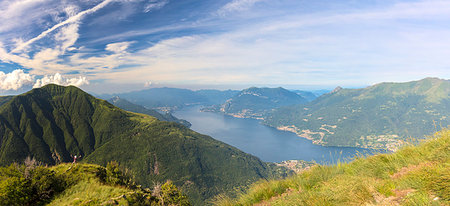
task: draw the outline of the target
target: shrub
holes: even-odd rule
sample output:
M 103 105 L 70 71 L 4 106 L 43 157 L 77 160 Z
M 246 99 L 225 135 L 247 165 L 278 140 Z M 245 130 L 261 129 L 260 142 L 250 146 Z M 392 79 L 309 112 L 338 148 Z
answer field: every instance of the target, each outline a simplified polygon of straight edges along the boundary
M 28 158 L 26 165 L 21 165 L 13 164 L 8 167 L 4 167 L 0 168 L 0 205 L 42 205 L 49 202 L 53 196 L 63 191 L 68 185 L 63 176 L 57 174 L 48 168 L 43 166 L 36 166 L 36 164 L 29 164 L 31 162 Z
M 166 183 L 161 186 L 161 192 L 160 197 L 161 205 L 190 205 L 187 196 L 183 195 L 178 189 L 171 181 L 167 181 Z
M 104 179 L 107 184 L 118 185 L 120 185 L 125 186 L 129 188 L 134 189 L 136 188 L 135 182 L 133 181 L 133 177 L 129 174 L 129 170 L 121 168 L 119 164 L 115 161 L 112 161 L 107 164 L 106 171 L 106 175 Z

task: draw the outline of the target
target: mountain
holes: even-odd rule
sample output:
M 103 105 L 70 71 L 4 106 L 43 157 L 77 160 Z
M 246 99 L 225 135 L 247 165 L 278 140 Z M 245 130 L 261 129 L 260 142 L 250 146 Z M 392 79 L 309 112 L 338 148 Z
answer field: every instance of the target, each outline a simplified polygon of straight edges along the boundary
M 422 80 L 404 83 L 383 83 L 361 89 L 343 89 L 339 87 L 333 91 L 323 95 L 307 105 L 300 105 L 281 108 L 274 111 L 266 118 L 264 123 L 277 128 L 294 132 L 300 136 L 313 140 L 314 143 L 332 146 L 346 146 L 394 150 L 412 137 L 424 137 L 450 125 L 450 81 L 434 78 L 427 78 Z
M 164 182 L 170 179 L 186 193 L 194 205 L 204 204 L 206 200 L 219 194 L 239 188 L 259 179 L 266 179 L 282 172 L 272 164 L 264 163 L 257 158 L 216 140 L 208 136 L 197 133 L 177 123 L 161 121 L 149 115 L 128 112 L 114 106 L 106 101 L 98 99 L 73 86 L 65 87 L 54 85 L 48 85 L 14 97 L 0 107 L 0 165 L 7 165 L 13 162 L 22 162 L 26 157 L 30 156 L 45 164 L 53 165 L 57 163 L 71 161 L 71 155 L 82 155 L 82 161 L 103 165 L 114 160 L 130 170 L 138 183 L 150 188 L 153 184 Z
M 13 96 L 0 96 L 0 106 L 1 106 L 7 102 L 12 99 Z
M 153 88 L 145 90 L 116 94 L 113 96 L 118 96 L 128 100 L 135 104 L 142 105 L 148 108 L 157 109 L 165 111 L 169 111 L 175 108 L 182 107 L 186 105 L 200 104 L 208 102 L 208 99 L 194 91 L 186 89 L 170 88 L 165 87 L 163 88 Z
M 313 93 L 316 97 L 318 97 L 324 94 L 331 92 L 331 90 L 325 89 L 321 89 L 317 90 L 312 90 L 309 92 Z
M 317 95 L 312 92 L 308 91 L 298 90 L 292 90 L 292 92 L 293 92 L 304 98 L 309 102 L 312 101 L 318 97 Z
M 205 97 L 210 105 L 216 104 L 220 104 L 224 102 L 240 92 L 241 91 L 235 90 L 223 90 L 225 91 L 217 90 L 199 90 L 194 92 Z
M 418 146 L 410 146 L 392 154 L 380 154 L 366 158 L 360 157 L 349 163 L 341 163 L 331 166 L 317 165 L 306 171 L 285 179 L 274 181 L 266 181 L 254 184 L 244 193 L 234 199 L 225 197 L 216 201 L 216 205 L 328 205 L 450 205 L 450 130 L 445 130 L 428 139 Z
M 274 109 L 281 106 L 292 105 L 306 103 L 307 101 L 306 99 L 293 92 L 292 92 L 280 87 L 276 88 L 260 88 L 252 87 L 247 89 L 243 90 L 224 103 L 220 105 L 215 105 L 211 107 L 203 109 L 203 111 L 207 111 L 220 112 L 237 117 L 242 118 L 262 118 L 265 113 Z
M 133 112 L 145 114 L 155 117 L 159 120 L 162 121 L 166 121 L 179 123 L 187 127 L 190 127 L 191 125 L 188 121 L 176 118 L 170 113 L 168 113 L 162 114 L 157 111 L 152 109 L 148 109 L 142 106 L 135 104 L 132 103 L 124 99 L 117 96 L 108 100 L 106 100 L 115 106 L 116 106 L 122 109 Z
M 148 108 L 160 110 L 166 112 L 185 106 L 198 104 L 205 105 L 210 105 L 222 103 L 240 91 L 233 90 L 227 90 L 223 91 L 217 90 L 203 90 L 193 91 L 188 89 L 170 88 L 165 87 L 163 88 L 154 88 L 138 91 L 117 94 L 109 95 L 100 95 L 101 98 L 105 99 L 109 99 L 117 96 L 128 100 L 133 103 L 144 106 Z

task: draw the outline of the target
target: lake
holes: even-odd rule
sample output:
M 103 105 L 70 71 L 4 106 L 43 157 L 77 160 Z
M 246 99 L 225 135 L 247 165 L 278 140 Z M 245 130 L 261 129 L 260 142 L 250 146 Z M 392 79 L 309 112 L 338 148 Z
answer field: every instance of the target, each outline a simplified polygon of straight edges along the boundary
M 200 111 L 201 106 L 195 106 L 191 107 L 186 107 L 173 113 L 174 116 L 188 121 L 192 124 L 191 129 L 197 132 L 208 135 L 212 137 L 235 147 L 247 153 L 254 155 L 267 162 L 280 162 L 285 160 L 302 159 L 300 160 L 313 161 L 323 164 L 332 164 L 341 161 L 348 161 L 357 154 L 370 154 L 374 151 L 360 148 L 342 147 L 331 147 L 316 145 L 309 140 L 298 136 L 292 132 L 282 131 L 260 124 L 259 120 L 251 119 L 242 119 L 218 113 L 204 112 Z

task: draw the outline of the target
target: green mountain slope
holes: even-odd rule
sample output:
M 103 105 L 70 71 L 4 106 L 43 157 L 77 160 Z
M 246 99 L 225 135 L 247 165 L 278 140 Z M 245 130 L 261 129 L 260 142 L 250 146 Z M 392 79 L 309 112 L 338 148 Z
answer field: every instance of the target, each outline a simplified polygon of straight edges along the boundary
M 410 137 L 423 137 L 450 125 L 450 81 L 433 78 L 428 78 L 423 80 L 404 83 L 383 83 L 362 89 L 346 89 L 338 88 L 333 92 L 323 95 L 307 105 L 301 105 L 281 108 L 274 111 L 265 118 L 265 124 L 285 130 L 292 131 L 303 137 L 313 140 L 314 143 L 333 146 L 346 146 L 394 150 Z
M 12 99 L 13 96 L 0 96 L 0 106 L 6 103 L 7 102 L 11 99 Z
M 393 154 L 381 154 L 365 158 L 358 158 L 350 163 L 325 166 L 318 165 L 297 175 L 279 181 L 261 181 L 251 186 L 247 193 L 242 194 L 236 199 L 222 198 L 217 201 L 216 205 L 348 205 L 450 205 L 450 130 L 445 130 L 428 139 L 418 146 L 411 146 L 404 148 Z
M 13 162 L 22 162 L 27 156 L 31 156 L 44 163 L 51 164 L 71 161 L 70 154 L 82 155 L 84 161 L 104 165 L 114 159 L 131 170 L 139 183 L 145 186 L 151 186 L 155 183 L 170 179 L 187 193 L 194 204 L 202 204 L 204 200 L 226 191 L 231 191 L 235 188 L 244 186 L 250 182 L 262 178 L 267 178 L 273 175 L 272 166 L 262 162 L 257 158 L 247 154 L 207 136 L 199 134 L 179 124 L 170 122 L 162 122 L 151 116 L 124 111 L 103 100 L 97 99 L 75 87 L 65 87 L 53 85 L 49 85 L 14 97 L 8 102 L 0 107 L 0 165 L 7 165 Z
M 282 88 L 260 88 L 252 87 L 242 91 L 231 98 L 224 103 L 220 105 L 216 105 L 212 107 L 203 109 L 203 111 L 207 111 L 220 112 L 237 117 L 244 118 L 262 118 L 265 113 L 281 106 L 292 105 L 305 103 L 309 101 L 295 93 Z
M 162 121 L 166 121 L 179 123 L 187 127 L 190 127 L 191 125 L 188 121 L 176 118 L 170 113 L 168 113 L 162 114 L 157 111 L 152 109 L 148 109 L 142 106 L 135 104 L 132 103 L 124 99 L 117 96 L 108 100 L 108 102 L 112 103 L 113 105 L 125 110 L 138 113 L 146 114 L 155 117 L 159 120 Z

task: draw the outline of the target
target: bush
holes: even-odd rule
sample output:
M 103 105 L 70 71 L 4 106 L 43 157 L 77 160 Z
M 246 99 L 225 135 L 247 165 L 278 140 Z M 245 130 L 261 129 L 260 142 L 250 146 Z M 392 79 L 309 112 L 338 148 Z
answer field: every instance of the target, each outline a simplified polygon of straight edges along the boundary
M 4 167 L 0 168 L 0 205 L 43 205 L 49 202 L 53 196 L 63 191 L 68 185 L 63 176 L 58 175 L 53 171 L 46 167 L 27 164 L 23 165 L 12 164 L 8 167 Z
M 171 181 L 167 181 L 166 183 L 161 186 L 161 192 L 160 197 L 161 205 L 190 205 L 187 196 L 183 195 L 178 189 Z
M 28 181 L 23 177 L 12 177 L 8 178 L 2 178 L 2 180 L 0 184 L 0 205 L 29 205 L 31 202 L 30 193 L 31 195 L 33 190 L 31 186 L 30 181 Z
M 126 169 L 121 168 L 119 164 L 115 161 L 112 161 L 107 164 L 106 171 L 106 175 L 104 179 L 107 184 L 116 185 L 120 185 L 125 186 L 129 188 L 134 189 L 136 188 L 135 182 L 133 181 L 133 177 L 129 174 L 130 172 Z

